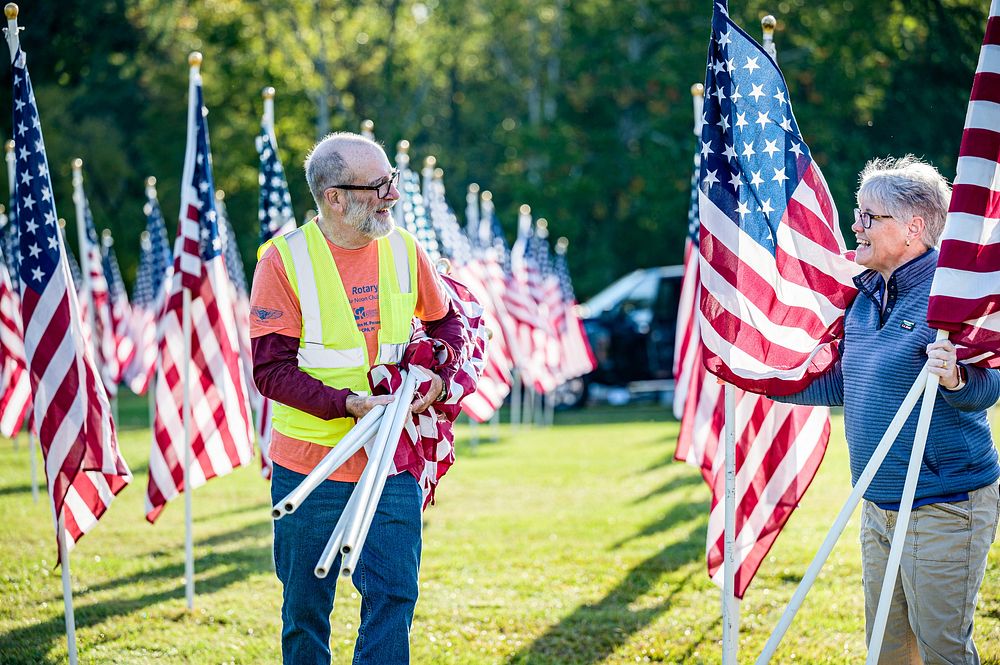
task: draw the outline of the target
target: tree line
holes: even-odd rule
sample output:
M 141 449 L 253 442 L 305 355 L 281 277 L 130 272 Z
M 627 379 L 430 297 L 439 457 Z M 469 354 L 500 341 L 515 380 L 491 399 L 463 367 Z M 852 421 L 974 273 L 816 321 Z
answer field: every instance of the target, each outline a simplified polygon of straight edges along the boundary
M 73 226 L 70 167 L 72 157 L 84 158 L 85 184 L 98 226 L 111 229 L 126 281 L 131 284 L 137 264 L 145 178 L 154 174 L 168 224 L 175 223 L 185 139 L 188 52 L 200 50 L 217 186 L 225 190 L 227 206 L 248 271 L 253 270 L 257 233 L 258 160 L 254 145 L 262 111 L 261 88 L 276 87 L 276 131 L 297 217 L 314 207 L 300 169 L 305 155 L 317 138 L 335 130 L 358 130 L 367 117 L 392 158 L 397 140 L 409 139 L 415 165 L 431 154 L 444 169 L 450 202 L 462 216 L 466 186 L 473 181 L 493 191 L 501 224 L 513 239 L 518 205 L 525 203 L 571 241 L 568 256 L 579 296 L 587 297 L 632 268 L 681 262 L 693 152 L 691 84 L 703 80 L 712 6 L 708 0 L 465 0 L 282 0 L 207 0 L 166 4 L 157 0 L 66 0 L 58 3 L 21 3 L 21 36 L 39 106 L 60 214 Z M 911 152 L 926 157 L 952 178 L 988 7 L 976 0 L 888 0 L 884 2 L 784 0 L 749 0 L 729 6 L 734 19 L 757 38 L 763 14 L 778 18 L 775 42 L 799 126 L 829 182 L 847 232 L 858 172 L 869 157 Z M 10 109 L 10 85 L 0 90 L 0 102 Z M 9 112 L 0 126 L 11 135 Z

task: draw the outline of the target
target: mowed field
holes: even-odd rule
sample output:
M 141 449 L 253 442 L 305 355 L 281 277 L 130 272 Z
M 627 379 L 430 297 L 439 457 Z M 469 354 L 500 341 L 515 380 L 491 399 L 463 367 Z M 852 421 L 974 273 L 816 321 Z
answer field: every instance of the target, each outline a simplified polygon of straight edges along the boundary
M 412 634 L 413 662 L 439 664 L 720 663 L 721 628 L 719 592 L 706 577 L 704 555 L 709 493 L 695 468 L 671 461 L 678 426 L 663 407 L 643 406 L 557 414 L 555 427 L 513 430 L 500 425 L 497 440 L 470 447 L 470 427 L 459 428 L 459 460 L 439 487 L 437 504 L 425 512 L 421 591 Z M 82 539 L 71 557 L 78 642 L 82 663 L 280 663 L 280 586 L 272 574 L 269 489 L 255 464 L 194 491 L 196 609 L 186 610 L 183 584 L 184 500 L 173 501 L 153 527 L 142 517 L 149 443 L 145 402 L 134 398 L 121 404 L 121 445 L 135 475 L 97 527 Z M 32 502 L 26 440 L 0 442 L 0 664 L 62 663 L 66 658 L 61 587 L 49 501 Z M 740 663 L 753 662 L 850 490 L 841 417 L 836 415 L 832 440 L 819 474 L 750 587 L 741 608 Z M 849 525 L 773 662 L 788 663 L 857 663 L 865 660 L 857 514 Z M 975 634 L 985 663 L 1000 663 L 1000 547 L 994 546 L 980 602 Z M 333 621 L 334 664 L 350 662 L 360 602 L 349 581 L 341 581 Z M 484 439 L 493 428 L 479 427 Z

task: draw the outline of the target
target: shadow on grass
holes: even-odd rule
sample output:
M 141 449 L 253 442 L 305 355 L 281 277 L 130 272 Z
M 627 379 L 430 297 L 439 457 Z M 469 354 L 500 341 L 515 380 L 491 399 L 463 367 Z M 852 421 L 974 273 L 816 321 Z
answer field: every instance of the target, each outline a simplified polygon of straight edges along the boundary
M 15 485 L 0 487 L 0 497 L 5 496 L 21 494 L 25 493 L 30 494 L 31 492 L 31 484 L 23 484 L 21 485 Z M 43 479 L 40 479 L 39 486 L 39 492 L 44 494 L 47 491 Z
M 660 495 L 667 494 L 679 489 L 703 484 L 702 478 L 698 475 L 690 473 L 685 473 L 671 479 L 659 487 L 640 497 L 635 498 L 631 503 L 634 505 L 644 502 Z
M 576 664 L 581 665 L 600 663 L 638 632 L 669 610 L 675 595 L 701 570 L 692 571 L 671 586 L 659 602 L 652 606 L 632 610 L 631 605 L 661 584 L 665 575 L 700 560 L 704 554 L 704 530 L 707 524 L 707 514 L 699 510 L 702 518 L 692 521 L 690 530 L 684 537 L 668 545 L 630 570 L 614 589 L 599 601 L 579 607 L 527 647 L 515 654 L 507 661 L 508 665 Z
M 149 571 L 142 571 L 97 585 L 93 585 L 74 597 L 74 613 L 77 629 L 87 628 L 118 617 L 131 615 L 166 601 L 184 598 L 184 560 Z M 252 574 L 270 571 L 271 544 L 205 552 L 205 548 L 263 535 L 270 525 L 263 523 L 206 538 L 197 542 L 195 554 L 196 594 L 212 594 L 245 579 Z M 64 613 L 60 612 L 47 620 L 0 634 L 0 656 L 4 665 L 22 665 L 53 664 L 63 662 L 45 655 L 65 639 Z M 123 597 L 131 589 L 163 579 L 175 579 L 179 582 L 168 589 L 133 597 Z M 95 593 L 116 588 L 122 592 L 111 599 L 94 600 Z M 62 598 L 51 599 L 54 606 L 62 607 Z
M 687 501 L 673 504 L 659 519 L 648 524 L 639 531 L 632 535 L 622 539 L 613 544 L 610 549 L 618 549 L 634 539 L 652 536 L 665 530 L 673 528 L 680 524 L 694 520 L 700 517 L 706 517 L 709 513 L 707 501 Z

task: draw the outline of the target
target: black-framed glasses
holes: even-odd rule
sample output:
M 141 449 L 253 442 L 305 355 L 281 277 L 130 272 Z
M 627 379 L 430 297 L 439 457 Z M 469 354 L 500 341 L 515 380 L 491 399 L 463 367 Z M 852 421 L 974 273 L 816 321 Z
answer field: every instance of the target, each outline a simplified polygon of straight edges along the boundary
M 333 188 L 347 190 L 354 190 L 375 191 L 377 196 L 381 199 L 388 198 L 390 190 L 398 181 L 399 177 L 399 173 L 398 169 L 394 169 L 388 177 L 382 181 L 373 185 L 333 185 L 328 188 Z
M 892 219 L 893 215 L 879 215 L 861 211 L 860 209 L 854 208 L 854 214 L 855 222 L 860 222 L 864 229 L 870 229 L 874 220 L 887 219 Z

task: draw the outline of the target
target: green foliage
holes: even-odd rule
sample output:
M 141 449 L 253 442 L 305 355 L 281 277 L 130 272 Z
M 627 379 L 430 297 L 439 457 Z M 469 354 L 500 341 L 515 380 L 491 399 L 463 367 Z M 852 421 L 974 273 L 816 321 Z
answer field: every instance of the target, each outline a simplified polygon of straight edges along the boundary
M 145 176 L 156 175 L 167 218 L 174 218 L 185 138 L 188 51 L 201 49 L 217 184 L 227 192 L 227 205 L 249 270 L 257 238 L 257 159 L 253 144 L 261 111 L 260 89 L 276 87 L 276 130 L 298 217 L 313 205 L 299 168 L 312 142 L 330 130 L 356 130 L 369 117 L 392 157 L 397 140 L 409 139 L 415 164 L 431 153 L 445 170 L 452 206 L 464 211 L 464 190 L 471 181 L 492 190 L 502 223 L 511 237 L 522 202 L 550 221 L 551 232 L 571 238 L 570 262 L 580 294 L 586 297 L 631 268 L 681 261 L 692 152 L 690 84 L 702 80 L 712 3 L 683 0 L 666 3 L 647 0 L 495 0 L 360 0 L 350 3 L 327 0 L 206 0 L 195 3 L 166 3 L 155 0 L 70 1 L 24 5 L 20 20 L 45 132 L 58 203 L 73 224 L 68 162 L 77 155 L 85 159 L 86 186 L 98 224 L 112 229 L 127 281 L 135 274 Z M 926 156 L 948 176 L 953 174 L 965 110 L 985 23 L 986 6 L 975 0 L 917 0 L 864 3 L 853 0 L 749 0 L 730 7 L 734 18 L 752 35 L 760 35 L 759 17 L 771 12 L 779 19 L 775 40 L 800 126 L 843 212 L 850 209 L 858 171 L 869 157 L 910 152 Z M 9 88 L 0 97 L 9 107 Z

